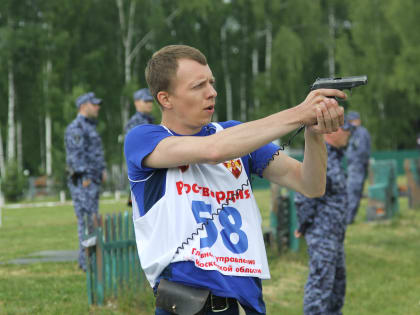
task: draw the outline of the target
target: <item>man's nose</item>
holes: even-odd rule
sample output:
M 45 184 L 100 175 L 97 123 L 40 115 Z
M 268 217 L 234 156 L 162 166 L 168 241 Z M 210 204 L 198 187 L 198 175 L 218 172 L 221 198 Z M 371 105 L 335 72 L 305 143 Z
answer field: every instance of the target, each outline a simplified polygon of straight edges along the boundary
M 217 96 L 217 92 L 215 88 L 212 84 L 209 84 L 210 88 L 209 89 L 209 97 L 215 98 Z

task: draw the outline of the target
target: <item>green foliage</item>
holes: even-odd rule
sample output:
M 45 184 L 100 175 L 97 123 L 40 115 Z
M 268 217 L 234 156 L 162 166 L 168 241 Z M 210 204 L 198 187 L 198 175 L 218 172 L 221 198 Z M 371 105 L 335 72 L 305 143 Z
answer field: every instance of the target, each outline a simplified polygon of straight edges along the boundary
M 75 98 L 90 89 L 105 101 L 100 113 L 98 127 L 103 141 L 108 166 L 121 160 L 121 144 L 117 140 L 123 129 L 122 112 L 127 100 L 132 101 L 132 91 L 145 86 L 144 69 L 147 61 L 154 51 L 168 44 L 187 44 L 197 47 L 205 53 L 216 80 L 218 96 L 216 109 L 219 121 L 227 119 L 226 78 L 231 80 L 234 119 L 255 119 L 296 105 L 304 99 L 315 78 L 329 76 L 328 59 L 329 48 L 334 47 L 336 76 L 367 74 L 369 79 L 368 86 L 355 90 L 346 106 L 361 113 L 364 125 L 370 130 L 374 149 L 411 149 L 415 147 L 415 135 L 420 132 L 420 119 L 414 114 L 420 109 L 419 88 L 420 42 L 417 34 L 420 5 L 416 0 L 359 0 L 349 1 L 327 0 L 178 0 L 123 0 L 126 23 L 131 3 L 135 3 L 132 49 L 140 42 L 140 49 L 132 57 L 130 82 L 125 82 L 125 30 L 121 25 L 116 1 L 58 1 L 54 0 L 34 1 L 2 0 L 0 4 L 0 99 L 8 100 L 8 64 L 13 64 L 16 94 L 16 119 L 22 121 L 23 147 L 23 164 L 32 174 L 39 175 L 45 160 L 45 114 L 50 114 L 53 121 L 53 173 L 64 170 L 64 154 L 63 135 L 65 128 L 76 115 Z M 8 113 L 7 101 L 0 102 L 0 124 L 3 135 L 7 129 Z M 223 50 L 220 32 L 226 26 L 226 69 L 222 66 Z M 269 59 L 268 34 L 272 34 L 271 65 Z M 332 13 L 335 21 L 332 36 L 329 21 Z M 161 114 L 158 110 L 154 113 L 159 120 Z M 241 108 L 241 103 L 246 105 L 245 114 Z M 50 62 L 51 72 L 45 71 Z
M 7 201 L 15 202 L 19 200 L 23 197 L 24 193 L 27 188 L 28 184 L 27 177 L 23 173 L 18 167 L 16 161 L 9 161 L 6 166 L 6 172 L 4 178 L 1 179 L 1 189 Z

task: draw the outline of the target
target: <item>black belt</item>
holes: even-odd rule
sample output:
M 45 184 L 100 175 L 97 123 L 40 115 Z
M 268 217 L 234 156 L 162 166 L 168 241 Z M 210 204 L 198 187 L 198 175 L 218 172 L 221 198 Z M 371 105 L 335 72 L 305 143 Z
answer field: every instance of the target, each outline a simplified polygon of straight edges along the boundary
M 221 312 L 227 310 L 236 304 L 237 304 L 237 300 L 233 298 L 223 297 L 217 296 L 210 293 L 209 297 L 208 298 L 204 307 L 204 310 L 208 311 L 217 312 Z

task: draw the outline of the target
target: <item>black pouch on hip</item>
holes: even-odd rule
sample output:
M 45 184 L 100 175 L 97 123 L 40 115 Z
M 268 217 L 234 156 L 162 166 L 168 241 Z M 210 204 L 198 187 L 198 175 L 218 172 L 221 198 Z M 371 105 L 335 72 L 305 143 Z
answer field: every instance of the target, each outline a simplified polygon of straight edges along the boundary
M 165 310 L 173 314 L 188 315 L 194 315 L 199 313 L 203 308 L 209 296 L 210 290 L 208 289 L 197 288 L 170 281 L 161 278 L 157 291 L 156 306 Z

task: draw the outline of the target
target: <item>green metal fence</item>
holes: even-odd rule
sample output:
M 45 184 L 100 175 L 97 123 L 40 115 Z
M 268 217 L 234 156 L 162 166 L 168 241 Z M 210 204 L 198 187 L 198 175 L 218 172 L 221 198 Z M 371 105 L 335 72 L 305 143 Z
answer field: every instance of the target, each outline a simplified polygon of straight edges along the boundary
M 396 162 L 396 175 L 398 176 L 400 175 L 404 175 L 405 170 L 404 169 L 404 160 L 408 158 L 419 158 L 420 156 L 420 150 L 397 150 L 393 151 L 376 151 L 372 153 L 371 158 L 372 158 L 378 161 L 387 160 L 395 160 Z
M 103 221 L 102 215 L 94 216 L 93 221 L 94 225 L 94 229 L 92 233 L 85 236 L 87 263 L 87 285 L 88 301 L 90 305 L 93 304 L 102 305 L 107 298 L 116 298 L 121 295 L 126 290 L 138 290 L 145 287 L 145 277 L 141 268 L 138 256 L 134 233 L 134 228 L 131 215 L 127 212 L 109 215 L 108 213 Z
M 294 200 L 294 191 L 288 190 L 282 188 L 273 203 L 273 209 L 270 213 L 270 233 L 272 233 L 271 239 L 273 239 L 279 252 L 281 252 L 288 248 L 293 251 L 297 251 L 299 248 L 299 239 L 295 238 L 294 232 L 297 228 L 297 215 Z
M 397 184 L 397 160 L 372 160 L 370 164 L 369 178 L 370 184 L 368 188 L 368 202 L 366 216 L 367 221 L 382 219 L 388 219 L 394 216 L 399 211 L 399 204 L 398 200 L 399 192 Z

